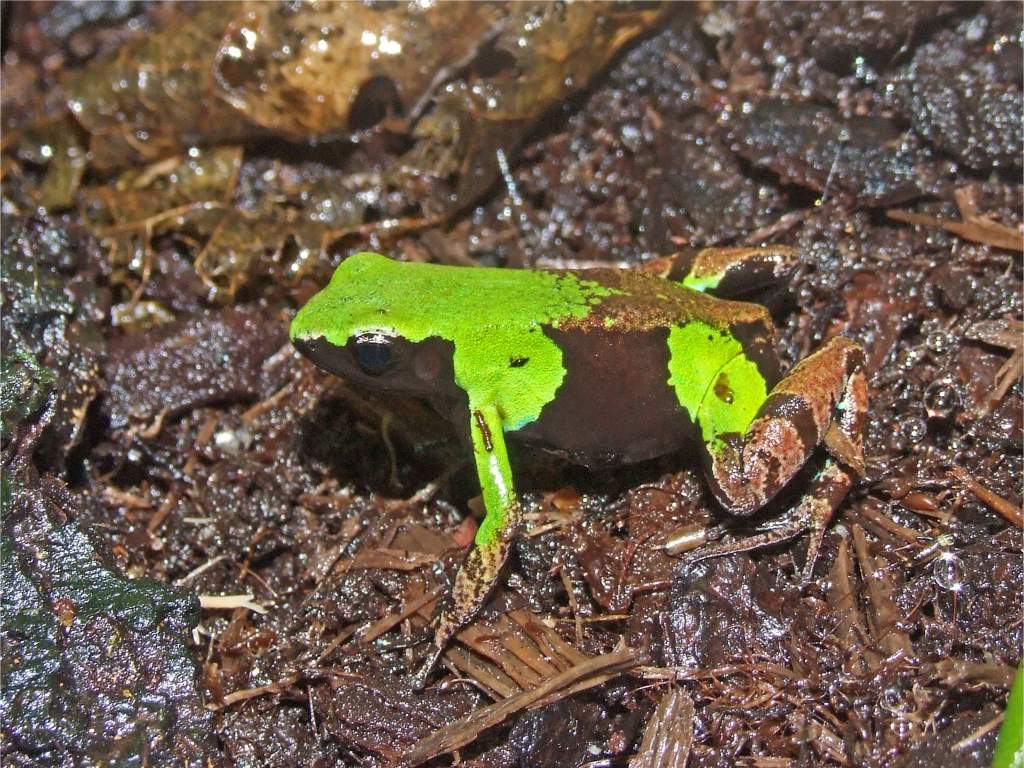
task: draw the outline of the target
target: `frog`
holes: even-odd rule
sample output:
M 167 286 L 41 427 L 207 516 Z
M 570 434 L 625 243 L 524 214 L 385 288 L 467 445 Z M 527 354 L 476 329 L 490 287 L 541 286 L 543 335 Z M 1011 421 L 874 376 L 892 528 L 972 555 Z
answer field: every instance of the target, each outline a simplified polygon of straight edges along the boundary
M 869 405 L 864 350 L 850 338 L 835 335 L 785 373 L 776 349 L 774 324 L 766 307 L 741 297 L 788 280 L 801 263 L 795 251 L 782 245 L 695 248 L 652 260 L 639 269 L 514 269 L 398 261 L 369 251 L 344 258 L 327 284 L 298 310 L 290 325 L 291 343 L 317 366 L 364 389 L 420 397 L 452 424 L 473 458 L 485 513 L 449 591 L 434 613 L 432 644 L 413 684 L 421 689 L 452 638 L 476 616 L 498 582 L 524 517 L 507 446 L 510 439 L 532 445 L 587 467 L 634 464 L 681 451 L 697 452 L 711 494 L 729 514 L 746 518 L 761 509 L 795 478 L 820 446 L 826 457 L 790 509 L 745 538 L 713 537 L 682 557 L 684 571 L 707 559 L 777 544 L 807 533 L 809 540 L 800 584 L 809 583 L 828 522 L 864 469 L 863 439 Z

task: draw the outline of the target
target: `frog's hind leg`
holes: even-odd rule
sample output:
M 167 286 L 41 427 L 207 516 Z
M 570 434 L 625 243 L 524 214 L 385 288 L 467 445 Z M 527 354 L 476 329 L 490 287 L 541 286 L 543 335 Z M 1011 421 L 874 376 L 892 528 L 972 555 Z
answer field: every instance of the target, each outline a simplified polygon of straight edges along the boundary
M 474 455 L 486 513 L 476 535 L 474 544 L 457 572 L 450 594 L 442 602 L 437 614 L 433 646 L 427 660 L 413 680 L 414 689 L 420 690 L 450 641 L 459 630 L 473 619 L 497 583 L 521 520 L 521 509 L 514 490 L 511 471 L 506 450 L 501 419 L 494 407 L 473 408 L 470 427 Z
M 779 245 L 758 247 L 711 247 L 696 251 L 685 251 L 651 261 L 643 266 L 646 271 L 667 279 L 681 282 L 686 287 L 723 298 L 731 298 L 787 282 L 795 272 L 800 263 L 795 251 L 791 248 Z
M 721 504 L 734 514 L 749 515 L 762 507 L 782 489 L 802 467 L 817 445 L 823 444 L 831 455 L 793 511 L 767 525 L 762 533 L 740 541 L 715 544 L 688 554 L 687 564 L 740 551 L 747 551 L 790 539 L 808 530 L 812 533 L 802 580 L 809 580 L 824 532 L 833 512 L 853 485 L 852 473 L 863 474 L 863 438 L 867 409 L 867 383 L 863 368 L 863 351 L 854 342 L 838 336 L 799 364 L 774 387 L 743 436 L 722 434 L 708 446 L 710 484 Z

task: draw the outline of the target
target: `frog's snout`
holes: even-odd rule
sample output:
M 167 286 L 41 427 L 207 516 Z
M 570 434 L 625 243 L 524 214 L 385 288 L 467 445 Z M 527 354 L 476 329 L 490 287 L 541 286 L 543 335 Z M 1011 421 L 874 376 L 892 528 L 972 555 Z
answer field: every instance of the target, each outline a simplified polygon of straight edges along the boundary
M 336 375 L 343 375 L 345 368 L 344 364 L 345 348 L 334 345 L 322 336 L 293 336 L 292 342 L 296 349 L 304 356 L 308 358 L 318 366 Z
M 293 345 L 303 356 L 310 357 L 313 348 L 308 339 L 295 335 L 293 331 L 290 335 L 290 339 Z

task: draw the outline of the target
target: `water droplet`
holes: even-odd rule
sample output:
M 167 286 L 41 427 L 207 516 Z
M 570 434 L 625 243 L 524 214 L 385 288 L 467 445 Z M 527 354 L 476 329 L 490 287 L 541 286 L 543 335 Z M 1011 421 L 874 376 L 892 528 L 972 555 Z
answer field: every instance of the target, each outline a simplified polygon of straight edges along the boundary
M 921 441 L 927 434 L 927 426 L 923 420 L 918 418 L 906 418 L 903 422 L 900 428 L 901 433 L 906 440 L 911 444 L 915 444 Z
M 254 50 L 258 41 L 258 34 L 253 30 L 246 27 L 241 27 L 240 33 L 244 40 L 246 49 L 250 51 Z
M 962 589 L 963 585 L 964 567 L 959 557 L 947 551 L 939 555 L 933 562 L 933 579 L 937 586 L 945 590 L 958 591 Z
M 879 705 L 884 709 L 890 712 L 897 713 L 904 711 L 906 706 L 903 698 L 902 691 L 896 688 L 887 688 L 882 693 L 879 699 Z
M 247 429 L 242 428 L 237 430 L 225 429 L 217 432 L 214 437 L 214 441 L 217 447 L 225 453 L 232 456 L 236 456 L 251 446 L 252 442 L 252 435 Z
M 912 737 L 914 727 L 912 721 L 905 717 L 898 717 L 889 725 L 893 732 L 902 742 Z
M 940 355 L 949 352 L 955 346 L 957 339 L 955 335 L 947 330 L 938 330 L 929 334 L 926 341 L 927 347 L 933 352 Z
M 960 395 L 956 387 L 948 380 L 940 379 L 929 385 L 925 392 L 924 401 L 927 414 L 929 418 L 938 419 L 947 419 L 960 409 L 961 405 Z

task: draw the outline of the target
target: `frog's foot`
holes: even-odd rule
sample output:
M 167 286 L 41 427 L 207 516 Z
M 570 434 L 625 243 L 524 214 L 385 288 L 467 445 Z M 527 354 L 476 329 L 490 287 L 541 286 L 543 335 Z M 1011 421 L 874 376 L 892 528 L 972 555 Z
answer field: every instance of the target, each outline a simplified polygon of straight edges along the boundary
M 853 483 L 852 475 L 832 460 L 828 460 L 825 466 L 812 482 L 810 487 L 794 508 L 783 516 L 761 526 L 761 533 L 739 540 L 716 543 L 688 553 L 684 557 L 681 567 L 685 573 L 699 562 L 718 557 L 768 547 L 794 538 L 805 532 L 810 532 L 805 563 L 801 576 L 800 585 L 804 586 L 810 581 L 824 534 L 835 510 L 846 496 Z
M 682 251 L 669 256 L 653 260 L 644 265 L 644 270 L 670 280 L 679 281 L 686 287 L 725 298 L 733 297 L 787 282 L 796 270 L 800 263 L 793 249 L 785 246 L 772 245 L 761 247 L 711 247 L 696 251 Z
M 501 572 L 510 550 L 513 537 L 509 531 L 509 535 L 499 536 L 484 544 L 477 543 L 469 552 L 457 573 L 450 593 L 442 602 L 435 619 L 435 628 L 432 646 L 426 661 L 413 678 L 413 688 L 418 691 L 422 689 L 448 644 L 459 630 L 471 621 L 487 599 L 500 578 Z
M 787 515 L 776 528 L 739 544 L 716 545 L 689 558 L 701 559 L 783 541 L 811 528 L 814 533 L 805 578 L 809 575 L 826 524 L 853 483 L 847 469 L 856 474 L 863 473 L 863 439 L 867 410 L 867 383 L 863 368 L 862 348 L 846 338 L 836 337 L 795 367 L 771 391 L 744 435 L 722 435 L 708 448 L 708 481 L 720 503 L 733 514 L 748 515 L 763 507 L 792 479 L 820 443 L 836 461 L 830 461 L 791 515 Z

